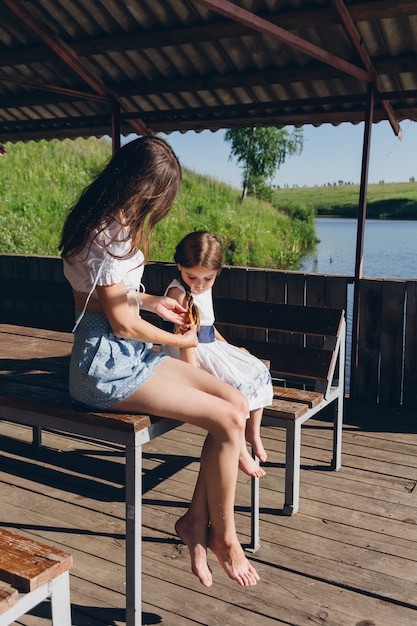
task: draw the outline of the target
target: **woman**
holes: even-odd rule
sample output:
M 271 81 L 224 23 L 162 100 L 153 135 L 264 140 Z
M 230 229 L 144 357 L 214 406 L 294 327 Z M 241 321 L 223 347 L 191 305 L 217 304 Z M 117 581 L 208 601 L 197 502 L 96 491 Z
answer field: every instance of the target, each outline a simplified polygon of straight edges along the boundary
M 207 561 L 207 548 L 211 549 L 230 578 L 243 586 L 255 585 L 260 577 L 247 559 L 237 537 L 234 518 L 234 505 L 240 445 L 248 409 L 246 398 L 237 390 L 205 372 L 152 350 L 153 342 L 185 348 L 197 346 L 196 329 L 189 324 L 186 310 L 172 298 L 147 295 L 141 285 L 144 265 L 149 255 L 152 228 L 171 211 L 181 183 L 181 166 L 168 144 L 160 138 L 147 136 L 128 143 L 113 156 L 109 163 L 81 196 L 68 215 L 62 234 L 61 245 L 65 274 L 73 289 L 77 315 L 70 369 L 70 393 L 74 399 L 93 408 L 126 412 L 149 413 L 179 420 L 202 427 L 207 433 L 201 457 L 200 470 L 189 510 L 176 524 L 176 533 L 189 548 L 193 572 L 206 587 L 212 585 L 212 574 Z M 181 328 L 181 334 L 171 333 L 145 321 L 139 315 L 140 309 L 151 311 Z

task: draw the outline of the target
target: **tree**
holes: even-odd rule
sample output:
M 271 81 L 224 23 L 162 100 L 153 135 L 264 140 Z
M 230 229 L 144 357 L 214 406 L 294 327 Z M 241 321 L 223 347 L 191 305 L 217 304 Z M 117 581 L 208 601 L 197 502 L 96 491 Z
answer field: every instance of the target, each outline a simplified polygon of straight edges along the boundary
M 242 190 L 242 201 L 248 193 L 261 197 L 267 186 L 267 182 L 272 178 L 276 171 L 285 161 L 288 156 L 301 153 L 303 146 L 303 129 L 295 129 L 291 132 L 285 128 L 281 129 L 274 127 L 262 128 L 256 127 L 228 129 L 225 134 L 224 140 L 231 143 L 231 152 L 229 159 L 235 157 L 243 169 Z

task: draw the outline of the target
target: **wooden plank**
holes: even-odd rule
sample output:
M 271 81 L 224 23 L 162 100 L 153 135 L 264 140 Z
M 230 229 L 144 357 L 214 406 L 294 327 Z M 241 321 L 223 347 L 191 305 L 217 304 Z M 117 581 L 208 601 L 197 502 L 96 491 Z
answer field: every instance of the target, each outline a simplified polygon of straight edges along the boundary
M 4 333 L 12 335 L 21 335 L 27 337 L 33 337 L 46 339 L 49 341 L 60 341 L 72 344 L 73 340 L 73 334 L 70 332 L 64 332 L 54 331 L 52 334 L 50 330 L 38 327 L 31 327 L 12 324 L 4 323 L 0 323 L 0 333 Z
M 260 272 L 249 267 L 247 275 L 248 295 L 248 300 L 257 302 L 267 301 L 267 271 L 260 273 Z M 264 341 L 266 337 L 264 329 L 256 330 L 258 329 L 250 329 L 247 334 L 248 339 L 255 340 Z
M 402 281 L 383 281 L 381 321 L 380 374 L 380 387 L 379 400 L 382 405 L 400 406 L 402 398 L 403 349 L 404 337 L 405 312 L 404 308 L 406 283 Z
M 326 280 L 325 287 L 326 285 L 325 305 L 326 307 L 343 309 L 347 312 L 348 304 L 348 284 L 353 282 L 353 278 L 346 276 L 326 275 Z
M 312 348 L 305 348 L 297 346 L 276 344 L 271 341 L 267 342 L 263 341 L 242 340 L 240 345 L 248 350 L 259 358 L 270 360 L 270 369 L 274 376 L 307 378 L 309 381 L 318 380 L 326 381 L 328 379 L 329 371 L 332 360 L 332 352 L 328 350 L 320 350 Z
M 49 392 L 45 393 L 45 387 L 18 383 L 2 380 L 0 390 L 0 415 L 7 420 L 7 409 L 11 408 L 27 412 L 32 415 L 50 416 L 74 423 L 81 423 L 122 432 L 138 432 L 163 418 L 137 414 L 91 411 L 84 407 L 73 404 L 68 392 L 47 386 Z M 72 404 L 75 408 L 71 409 Z
M 286 300 L 286 277 L 284 272 L 269 271 L 267 275 L 267 302 L 280 303 L 284 304 Z
M 416 625 L 417 609 L 414 591 L 417 559 L 414 514 L 415 492 L 405 489 L 416 470 L 417 435 L 396 410 L 375 411 L 376 407 L 347 404 L 345 427 L 348 440 L 348 465 L 338 472 L 327 472 L 322 460 L 330 455 L 331 439 L 330 425 L 311 418 L 302 438 L 302 510 L 294 517 L 282 517 L 279 510 L 283 485 L 284 429 L 262 427 L 268 453 L 267 476 L 261 480 L 261 549 L 251 560 L 262 577 L 256 588 L 241 588 L 227 578 L 210 551 L 209 560 L 215 579 L 211 589 L 202 588 L 191 572 L 188 552 L 175 535 L 174 522 L 186 511 L 196 478 L 204 431 L 186 425 L 146 445 L 144 451 L 145 494 L 143 512 L 143 579 L 145 623 L 162 621 L 166 626 L 186 626 L 251 623 L 267 626 L 324 623 L 328 626 L 351 626 L 367 620 L 380 624 Z M 123 464 L 118 447 L 98 445 L 91 441 L 69 438 L 65 462 L 53 457 L 66 449 L 65 439 L 50 434 L 50 449 L 43 450 L 39 459 L 26 444 L 10 445 L 14 426 L 6 424 L 8 437 L 0 438 L 0 467 L 2 523 L 10 527 L 22 526 L 41 540 L 67 545 L 74 556 L 71 583 L 74 623 L 88 622 L 95 626 L 114 622 L 124 626 L 124 567 L 123 563 L 124 517 L 123 497 L 115 495 L 123 480 Z M 248 536 L 249 479 L 240 472 L 236 503 L 237 530 L 243 542 Z M 402 453 L 408 465 L 414 449 L 414 462 L 406 477 L 397 462 Z M 37 614 L 33 619 L 39 624 L 47 621 Z M 379 458 L 369 461 L 370 453 Z
M 283 400 L 274 397 L 272 405 L 264 408 L 264 416 L 277 417 L 290 420 L 294 420 L 298 419 L 307 413 L 309 409 L 308 405 L 298 402 L 293 402 L 289 400 Z
M 228 298 L 235 298 L 241 300 L 246 300 L 248 296 L 248 284 L 247 286 L 248 273 L 247 268 L 238 268 L 223 268 L 221 273 L 222 275 L 226 269 L 228 276 Z M 226 328 L 224 327 L 223 322 L 219 317 L 216 303 L 218 298 L 214 298 L 214 308 L 216 323 L 222 324 L 220 332 L 225 333 L 225 338 L 231 343 L 235 345 L 240 345 L 240 339 L 247 339 L 247 329 L 234 327 Z
M 324 307 L 325 305 L 326 283 L 326 279 L 323 275 L 315 274 L 307 274 L 305 283 L 306 287 L 306 298 L 305 303 L 307 306 Z
M 274 393 L 274 398 L 294 401 L 299 402 L 306 404 L 311 408 L 313 408 L 318 405 L 323 401 L 324 396 L 320 393 L 312 391 L 308 391 L 300 389 L 296 389 L 288 387 L 280 387 L 274 385 L 273 389 Z
M 48 546 L 39 542 L 0 528 L 0 579 L 28 592 L 36 589 L 72 567 L 72 556 L 52 546 Z
M 214 304 L 217 318 L 220 322 L 254 328 L 263 327 L 273 330 L 304 334 L 313 334 L 337 337 L 339 331 L 341 316 L 341 310 L 316 307 L 306 307 L 288 304 L 284 305 L 272 303 L 258 302 L 251 302 L 246 300 L 238 301 L 216 298 Z
M 287 282 L 287 286 L 286 303 L 292 305 L 305 306 L 305 281 L 306 275 L 304 274 L 287 271 L 286 274 Z
M 323 275 L 313 274 L 308 274 L 306 277 L 306 305 L 316 307 L 324 307 L 325 303 L 326 285 L 326 280 Z M 322 337 L 314 336 L 305 336 L 305 346 L 313 348 L 320 348 L 323 342 Z
M 416 357 L 417 335 L 417 326 L 416 322 L 417 316 L 417 282 L 407 281 L 406 316 L 405 342 L 404 351 L 404 373 L 403 402 L 404 406 L 413 409 L 417 406 L 417 376 Z
M 377 404 L 379 392 L 379 368 L 380 346 L 381 322 L 382 281 L 375 279 L 367 279 L 361 281 L 359 288 L 360 292 L 361 313 L 359 327 L 358 358 L 354 381 L 355 387 L 351 391 L 355 400 Z
M 5 612 L 19 600 L 19 594 L 18 590 L 4 582 L 0 581 L 0 615 Z

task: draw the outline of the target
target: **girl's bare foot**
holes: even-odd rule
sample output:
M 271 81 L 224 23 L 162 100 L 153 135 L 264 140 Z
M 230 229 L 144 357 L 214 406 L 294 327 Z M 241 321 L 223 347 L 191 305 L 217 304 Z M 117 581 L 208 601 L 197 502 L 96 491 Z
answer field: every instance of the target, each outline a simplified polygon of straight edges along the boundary
M 191 559 L 191 570 L 199 579 L 204 586 L 209 587 L 212 585 L 212 574 L 207 562 L 207 528 L 202 529 L 194 528 L 187 523 L 187 513 L 177 521 L 175 525 L 175 529 L 177 534 L 183 542 L 188 548 Z
M 242 586 L 255 586 L 259 580 L 259 576 L 255 569 L 247 559 L 240 544 L 237 539 L 228 546 L 223 542 L 216 541 L 212 533 L 212 529 L 209 529 L 209 539 L 208 546 L 218 558 L 219 562 L 229 577 Z
M 261 462 L 264 463 L 267 459 L 267 454 L 265 450 L 261 439 L 259 435 L 258 436 L 252 435 L 247 435 L 246 439 L 251 446 L 254 452 Z
M 245 445 L 242 449 L 239 458 L 239 468 L 246 474 L 253 477 L 262 477 L 266 475 L 266 473 L 264 469 L 260 467 L 258 463 L 252 457 L 248 451 Z

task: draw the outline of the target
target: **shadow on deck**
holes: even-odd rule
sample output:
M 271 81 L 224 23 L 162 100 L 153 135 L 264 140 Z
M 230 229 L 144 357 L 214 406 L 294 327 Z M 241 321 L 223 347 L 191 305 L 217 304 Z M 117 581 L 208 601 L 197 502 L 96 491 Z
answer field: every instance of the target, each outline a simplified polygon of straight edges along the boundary
M 143 566 L 144 624 L 162 624 L 166 626 L 241 626 L 243 622 L 251 626 L 313 626 L 414 626 L 417 622 L 417 425 L 413 414 L 398 410 L 347 403 L 343 442 L 343 468 L 338 472 L 329 471 L 332 431 L 330 422 L 312 419 L 303 427 L 300 512 L 293 517 L 282 516 L 284 475 L 283 464 L 285 442 L 283 430 L 263 427 L 263 439 L 268 452 L 267 475 L 261 482 L 261 549 L 251 557 L 262 578 L 258 586 L 244 590 L 228 579 L 213 556 L 209 555 L 215 582 L 210 589 L 203 588 L 189 570 L 189 555 L 173 531 L 175 520 L 186 511 L 196 478 L 203 436 L 200 430 L 185 425 L 144 446 Z M 30 429 L 2 422 L 0 426 L 0 525 L 70 550 L 75 558 L 71 576 L 71 595 L 74 626 L 121 626 L 125 625 L 124 540 L 124 454 L 115 446 L 107 446 L 88 439 L 45 434 L 43 448 L 37 452 L 30 444 Z M 248 540 L 250 528 L 249 507 L 250 490 L 248 478 L 240 473 L 236 501 L 237 528 L 243 544 Z M 49 605 L 45 602 L 19 622 L 28 626 L 50 625 Z

